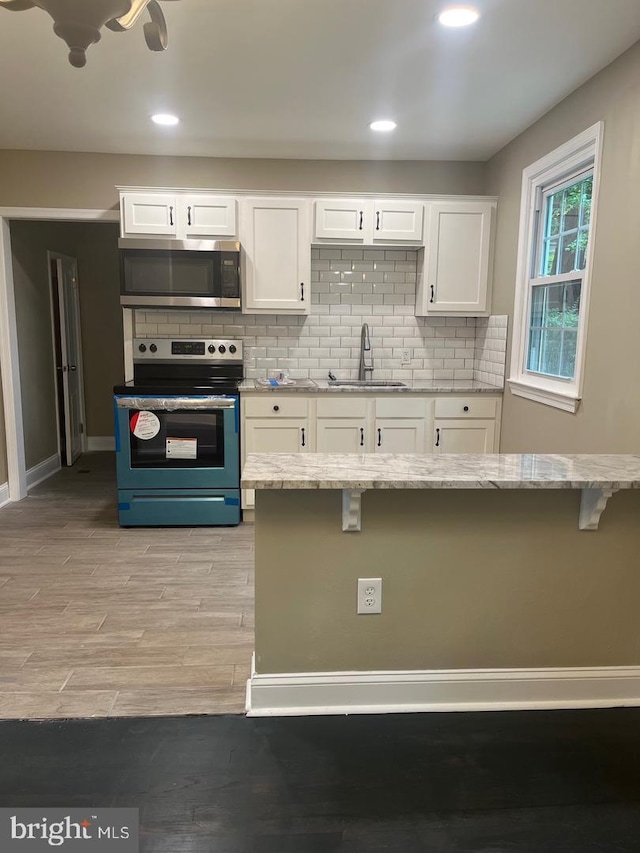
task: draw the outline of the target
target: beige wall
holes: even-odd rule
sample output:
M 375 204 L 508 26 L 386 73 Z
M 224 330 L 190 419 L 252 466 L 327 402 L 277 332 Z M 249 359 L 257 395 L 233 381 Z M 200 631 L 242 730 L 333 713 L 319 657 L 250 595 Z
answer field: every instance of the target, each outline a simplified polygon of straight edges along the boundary
M 638 557 L 640 550 L 640 491 L 621 491 L 611 498 L 596 532 L 578 530 L 579 491 L 366 491 L 362 499 L 362 533 L 341 532 L 341 491 L 330 491 L 258 491 L 256 514 L 256 668 L 259 673 L 328 671 L 640 665 L 637 601 L 640 596 Z M 357 577 L 383 578 L 383 611 L 381 615 L 356 616 Z
M 580 88 L 499 153 L 488 164 L 487 193 L 499 195 L 493 311 L 512 315 L 513 309 L 522 169 L 599 120 L 605 122 L 603 155 L 596 236 L 593 248 L 593 275 L 583 402 L 576 416 L 505 393 L 501 451 L 586 452 L 640 452 L 640 358 L 638 352 L 638 319 L 640 315 L 640 291 L 636 248 L 640 237 L 640 206 L 637 195 L 640 182 L 640 42 Z
M 390 161 L 330 161 L 191 158 L 0 150 L 0 206 L 89 208 L 102 209 L 118 208 L 116 185 L 173 186 L 286 191 L 358 191 L 412 193 L 481 194 L 484 189 L 485 164 L 472 162 Z
M 13 221 L 11 230 L 23 414 L 25 429 L 25 452 L 27 469 L 57 453 L 56 411 L 47 256 L 47 249 L 78 258 L 87 428 L 87 435 L 113 435 L 112 386 L 122 379 L 122 326 L 119 296 L 117 241 L 119 226 L 107 223 L 64 223 Z

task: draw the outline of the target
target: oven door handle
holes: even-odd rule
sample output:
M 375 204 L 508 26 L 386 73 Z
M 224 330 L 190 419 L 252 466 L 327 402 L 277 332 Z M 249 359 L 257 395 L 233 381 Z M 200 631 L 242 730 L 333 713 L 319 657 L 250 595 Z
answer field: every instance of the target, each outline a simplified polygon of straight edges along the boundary
M 230 409 L 236 406 L 237 398 L 230 396 L 184 396 L 162 397 L 140 396 L 115 396 L 117 408 L 135 409 L 149 411 L 173 411 L 177 410 L 210 411 L 218 409 Z

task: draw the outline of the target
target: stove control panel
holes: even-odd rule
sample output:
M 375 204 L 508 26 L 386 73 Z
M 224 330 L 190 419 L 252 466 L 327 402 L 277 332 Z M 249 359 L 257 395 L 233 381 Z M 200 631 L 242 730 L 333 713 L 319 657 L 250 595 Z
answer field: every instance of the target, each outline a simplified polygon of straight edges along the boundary
M 175 361 L 218 362 L 243 363 L 242 340 L 225 339 L 140 339 L 136 338 L 133 342 L 133 362 L 163 361 Z

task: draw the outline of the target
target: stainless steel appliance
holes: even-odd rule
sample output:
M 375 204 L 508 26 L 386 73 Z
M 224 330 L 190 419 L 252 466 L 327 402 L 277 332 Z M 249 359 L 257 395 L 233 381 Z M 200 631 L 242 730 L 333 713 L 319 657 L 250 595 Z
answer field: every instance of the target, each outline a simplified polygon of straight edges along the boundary
M 123 526 L 170 525 L 234 525 L 240 522 L 239 404 L 238 386 L 243 376 L 242 342 L 233 340 L 203 340 L 135 339 L 134 344 L 134 380 L 114 387 L 119 522 Z
M 121 237 L 120 242 L 121 305 L 127 307 L 146 307 L 199 308 L 236 310 L 241 307 L 240 263 L 240 246 L 238 242 L 207 240 L 136 240 Z

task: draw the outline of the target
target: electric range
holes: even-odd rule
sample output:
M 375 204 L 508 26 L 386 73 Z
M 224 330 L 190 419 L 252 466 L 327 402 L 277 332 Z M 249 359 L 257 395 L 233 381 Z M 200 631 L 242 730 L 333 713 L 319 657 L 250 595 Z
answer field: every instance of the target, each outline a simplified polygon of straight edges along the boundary
M 243 378 L 242 341 L 225 339 L 172 340 L 168 339 L 134 339 L 133 380 L 114 387 L 119 522 L 123 526 L 158 525 L 162 526 L 233 525 L 240 522 L 239 385 Z

